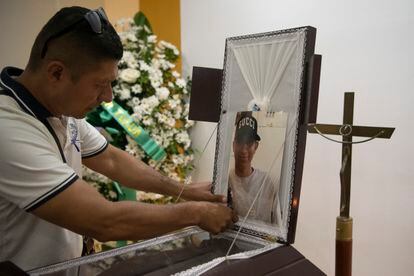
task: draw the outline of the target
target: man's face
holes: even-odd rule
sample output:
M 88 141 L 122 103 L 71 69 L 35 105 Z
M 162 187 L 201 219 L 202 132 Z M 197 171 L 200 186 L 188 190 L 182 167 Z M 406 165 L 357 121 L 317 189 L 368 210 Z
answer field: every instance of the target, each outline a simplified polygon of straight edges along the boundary
M 108 60 L 100 63 L 94 67 L 94 70 L 88 71 L 81 75 L 76 81 L 70 80 L 65 84 L 61 97 L 65 101 L 61 103 L 62 107 L 62 115 L 71 116 L 77 118 L 84 118 L 88 112 L 92 110 L 103 102 L 111 102 L 113 97 L 112 92 L 111 82 L 115 80 L 118 72 L 116 60 Z
M 256 141 L 243 142 L 239 142 L 235 141 L 233 141 L 233 150 L 236 164 L 239 165 L 249 165 L 250 167 L 251 162 L 258 147 L 258 142 Z

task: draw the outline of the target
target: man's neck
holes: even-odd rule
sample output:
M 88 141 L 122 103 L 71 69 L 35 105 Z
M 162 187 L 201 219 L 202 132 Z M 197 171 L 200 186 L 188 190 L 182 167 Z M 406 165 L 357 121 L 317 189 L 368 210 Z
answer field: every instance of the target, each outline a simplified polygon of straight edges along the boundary
M 235 170 L 235 174 L 239 177 L 247 177 L 251 175 L 253 173 L 253 169 L 250 164 L 246 165 L 237 165 L 236 163 Z
M 41 80 L 31 73 L 26 73 L 27 68 L 20 76 L 16 77 L 16 81 L 23 85 L 36 99 L 40 103 L 54 116 L 57 116 L 58 113 L 55 107 L 57 105 L 49 104 L 53 102 L 54 101 L 50 101 L 50 99 L 47 95 L 46 91 L 44 89 L 44 81 Z

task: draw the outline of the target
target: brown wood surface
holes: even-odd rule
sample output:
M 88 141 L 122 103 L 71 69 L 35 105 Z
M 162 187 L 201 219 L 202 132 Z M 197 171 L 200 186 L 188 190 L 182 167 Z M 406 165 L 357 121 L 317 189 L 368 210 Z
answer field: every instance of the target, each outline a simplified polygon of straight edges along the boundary
M 282 276 L 286 275 L 309 276 L 316 276 L 327 275 L 308 260 L 299 252 L 291 246 L 282 246 L 273 250 L 245 260 L 235 260 L 223 263 L 203 274 L 203 276 L 224 275 L 250 276 L 269 275 L 273 275 Z
M 338 276 L 351 276 L 352 274 L 352 240 L 344 241 L 336 240 L 336 254 L 335 271 L 335 275 Z

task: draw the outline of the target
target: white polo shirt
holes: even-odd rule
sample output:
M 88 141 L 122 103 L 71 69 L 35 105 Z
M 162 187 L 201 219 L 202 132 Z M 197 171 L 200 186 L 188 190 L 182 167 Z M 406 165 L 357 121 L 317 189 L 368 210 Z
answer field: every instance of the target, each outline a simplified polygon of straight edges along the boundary
M 75 233 L 50 223 L 37 217 L 30 212 L 35 209 L 67 188 L 81 176 L 81 159 L 96 155 L 104 150 L 108 146 L 105 138 L 93 127 L 85 121 L 64 116 L 60 118 L 52 117 L 49 111 L 36 100 L 24 86 L 14 80 L 13 76 L 21 75 L 22 70 L 10 67 L 6 67 L 1 73 L 0 78 L 0 261 L 10 260 L 23 269 L 27 270 L 81 256 L 82 249 L 82 237 Z

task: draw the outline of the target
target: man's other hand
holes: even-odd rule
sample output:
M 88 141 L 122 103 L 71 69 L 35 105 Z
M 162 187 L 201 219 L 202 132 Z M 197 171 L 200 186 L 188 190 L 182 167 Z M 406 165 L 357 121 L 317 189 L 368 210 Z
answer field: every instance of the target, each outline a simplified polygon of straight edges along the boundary
M 238 221 L 238 217 L 235 211 L 221 204 L 206 202 L 200 202 L 199 205 L 200 207 L 198 215 L 199 215 L 199 219 L 198 226 L 203 229 L 213 234 L 217 234 L 232 226 L 236 222 Z
M 185 186 L 182 195 L 183 198 L 187 200 L 201 201 L 205 201 L 216 202 L 225 203 L 227 202 L 227 198 L 223 195 L 215 195 L 211 192 L 211 188 L 212 186 L 211 182 L 196 182 Z

